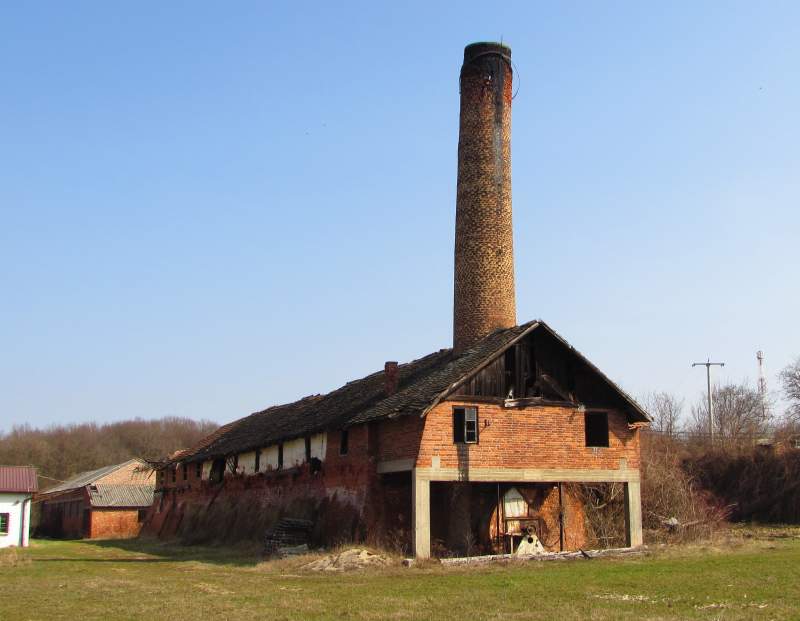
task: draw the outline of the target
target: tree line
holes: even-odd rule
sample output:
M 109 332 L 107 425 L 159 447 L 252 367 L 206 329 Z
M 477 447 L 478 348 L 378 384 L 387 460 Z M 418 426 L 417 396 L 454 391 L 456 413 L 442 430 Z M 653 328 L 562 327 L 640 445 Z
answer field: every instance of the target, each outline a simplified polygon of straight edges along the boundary
M 51 426 L 43 429 L 26 425 L 14 426 L 9 433 L 0 433 L 0 465 L 32 465 L 38 468 L 40 489 L 46 489 L 79 473 L 126 461 L 132 458 L 157 459 L 183 448 L 190 447 L 217 428 L 217 424 L 208 420 L 195 421 L 187 418 L 165 417 L 160 419 L 150 420 L 136 419 L 104 424 L 90 423 Z
M 729 382 L 712 387 L 712 416 L 709 412 L 705 394 L 686 412 L 686 403 L 668 392 L 653 392 L 641 397 L 641 403 L 652 418 L 651 430 L 669 436 L 691 436 L 696 438 L 713 437 L 720 445 L 752 442 L 760 438 L 782 439 L 800 434 L 800 357 L 782 370 L 779 377 L 787 406 L 784 412 L 777 412 L 774 401 L 769 395 L 762 395 L 757 388 L 746 382 L 738 383 Z

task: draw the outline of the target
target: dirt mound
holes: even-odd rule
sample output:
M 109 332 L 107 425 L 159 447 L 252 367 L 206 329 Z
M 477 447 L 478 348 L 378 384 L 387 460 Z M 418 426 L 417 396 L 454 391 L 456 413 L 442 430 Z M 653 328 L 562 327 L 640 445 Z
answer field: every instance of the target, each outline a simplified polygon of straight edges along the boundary
M 392 560 L 388 557 L 378 554 L 372 553 L 365 549 L 350 549 L 339 553 L 329 555 L 312 562 L 304 566 L 304 569 L 315 571 L 347 571 L 363 569 L 373 567 L 387 566 L 392 564 Z

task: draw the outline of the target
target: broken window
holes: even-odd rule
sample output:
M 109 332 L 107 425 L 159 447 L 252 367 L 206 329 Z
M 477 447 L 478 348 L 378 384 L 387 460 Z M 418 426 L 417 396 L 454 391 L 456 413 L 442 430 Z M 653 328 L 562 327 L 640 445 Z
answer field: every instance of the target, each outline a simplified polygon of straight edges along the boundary
M 478 443 L 478 411 L 477 407 L 457 407 L 453 409 L 453 439 L 454 443 Z
M 213 460 L 209 478 L 212 483 L 219 483 L 223 481 L 226 462 L 227 461 L 223 458 Z
M 347 429 L 341 430 L 340 443 L 340 455 L 347 455 L 349 448 L 349 434 Z
M 609 447 L 608 415 L 604 412 L 587 412 L 585 415 L 585 438 L 587 447 Z
M 8 535 L 9 531 L 10 513 L 0 513 L 0 535 Z

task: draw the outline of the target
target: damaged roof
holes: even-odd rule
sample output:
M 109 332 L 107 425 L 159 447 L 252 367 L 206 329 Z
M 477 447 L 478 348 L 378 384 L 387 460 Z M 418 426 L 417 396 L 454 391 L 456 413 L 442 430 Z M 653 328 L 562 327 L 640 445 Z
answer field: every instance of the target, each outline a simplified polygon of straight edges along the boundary
M 311 395 L 291 403 L 273 406 L 223 426 L 180 455 L 163 462 L 161 466 L 178 461 L 191 462 L 232 455 L 330 429 L 344 428 L 361 423 L 404 415 L 422 415 L 516 342 L 536 329 L 546 330 L 597 373 L 630 407 L 628 418 L 633 422 L 648 422 L 647 415 L 637 403 L 543 322 L 532 321 L 525 324 L 493 332 L 459 355 L 454 354 L 452 349 L 443 349 L 398 367 L 399 379 L 397 390 L 388 397 L 385 391 L 385 376 L 382 370 L 351 382 L 325 395 Z
M 92 484 L 106 476 L 122 468 L 134 463 L 139 464 L 143 467 L 147 467 L 144 461 L 137 459 L 132 459 L 122 463 L 108 466 L 93 470 L 80 473 L 56 486 L 44 490 L 40 496 L 69 491 L 81 488 Z

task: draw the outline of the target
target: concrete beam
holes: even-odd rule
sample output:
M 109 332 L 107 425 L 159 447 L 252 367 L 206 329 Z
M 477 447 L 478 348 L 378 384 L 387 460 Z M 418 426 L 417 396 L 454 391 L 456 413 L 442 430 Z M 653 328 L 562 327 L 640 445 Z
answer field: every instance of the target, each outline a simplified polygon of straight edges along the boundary
M 424 559 L 430 557 L 430 480 L 417 476 L 415 470 L 412 474 L 412 499 L 414 534 L 414 551 L 416 559 Z
M 641 499 L 640 482 L 638 481 L 630 481 L 625 484 L 624 502 L 625 506 L 626 539 L 628 547 L 637 547 L 643 545 Z
M 624 468 L 612 470 L 590 469 L 546 469 L 482 468 L 471 467 L 463 469 L 455 468 L 422 468 L 418 467 L 414 469 L 415 476 L 431 481 L 505 482 L 566 483 L 632 482 L 638 483 L 640 479 L 639 469 Z

